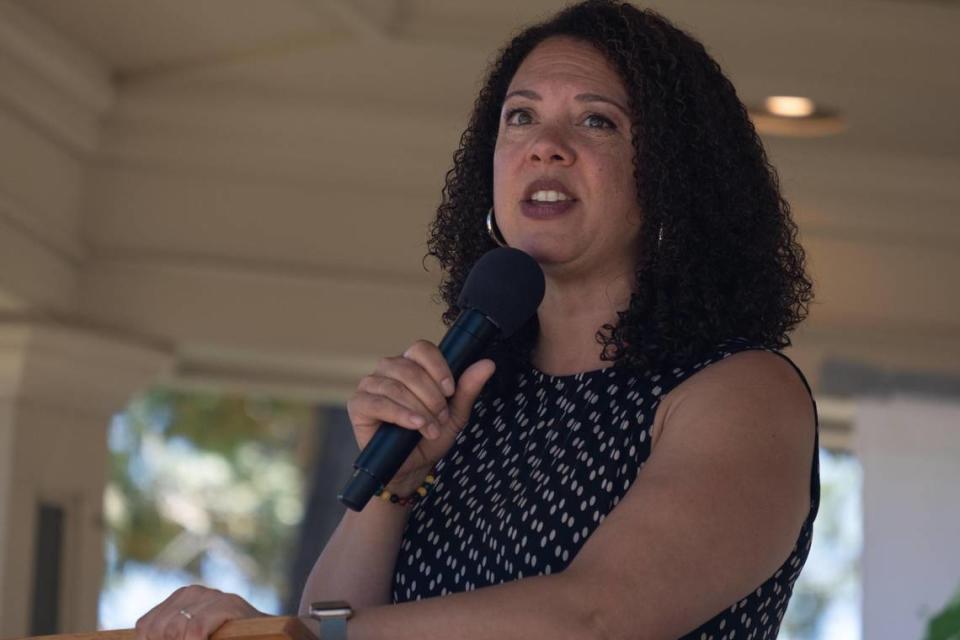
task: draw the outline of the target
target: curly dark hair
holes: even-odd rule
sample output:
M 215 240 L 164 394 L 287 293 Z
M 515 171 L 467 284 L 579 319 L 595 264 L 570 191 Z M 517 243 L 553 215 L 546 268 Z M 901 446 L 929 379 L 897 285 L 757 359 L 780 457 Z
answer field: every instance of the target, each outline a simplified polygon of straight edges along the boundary
M 448 327 L 461 311 L 455 303 L 469 271 L 479 257 L 496 246 L 486 232 L 485 218 L 493 196 L 493 158 L 501 109 L 508 86 L 524 58 L 545 38 L 568 36 L 592 44 L 616 69 L 626 87 L 631 117 L 638 204 L 643 215 L 636 280 L 628 309 L 619 312 L 617 325 L 604 324 L 595 337 L 603 347 L 601 359 L 621 365 L 648 369 L 689 362 L 729 338 L 742 338 L 774 348 L 790 346 L 789 332 L 806 317 L 814 293 L 804 268 L 805 257 L 787 201 L 781 196 L 778 176 L 735 89 L 702 44 L 657 13 L 612 0 L 589 0 L 566 8 L 549 20 L 524 29 L 505 46 L 491 65 L 446 179 L 436 217 L 431 224 L 427 255 L 437 259 L 445 273 L 438 294 L 448 306 L 442 317 Z M 518 333 L 497 345 L 497 362 L 529 358 L 538 336 L 536 315 Z

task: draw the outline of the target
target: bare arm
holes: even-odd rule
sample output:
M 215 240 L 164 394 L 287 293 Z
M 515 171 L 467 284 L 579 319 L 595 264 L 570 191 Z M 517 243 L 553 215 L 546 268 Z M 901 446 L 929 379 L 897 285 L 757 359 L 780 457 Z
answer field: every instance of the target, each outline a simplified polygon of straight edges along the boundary
M 402 532 L 409 515 L 410 508 L 387 503 L 373 498 L 361 512 L 347 511 L 313 567 L 305 585 L 300 604 L 301 616 L 308 613 L 310 603 L 319 600 L 345 600 L 355 607 L 364 607 L 391 604 L 390 589 L 394 565 L 399 549 Z

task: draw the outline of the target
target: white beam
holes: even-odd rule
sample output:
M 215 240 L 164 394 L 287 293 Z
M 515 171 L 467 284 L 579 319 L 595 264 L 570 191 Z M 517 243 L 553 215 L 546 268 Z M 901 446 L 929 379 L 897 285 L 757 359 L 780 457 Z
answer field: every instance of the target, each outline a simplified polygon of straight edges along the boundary
M 318 8 L 326 15 L 333 14 L 345 24 L 349 30 L 362 39 L 379 42 L 391 39 L 391 34 L 394 30 L 395 22 L 399 16 L 400 4 L 399 0 L 378 0 L 375 8 L 368 5 L 365 9 L 355 0 L 306 0 L 312 7 Z M 377 17 L 372 13 L 371 9 L 377 9 Z
M 1 2 L 0 7 L 0 107 L 6 105 L 37 128 L 75 152 L 90 153 L 96 149 L 99 132 L 99 119 L 114 104 L 115 94 L 108 69 L 91 54 L 73 44 L 28 12 L 9 2 Z

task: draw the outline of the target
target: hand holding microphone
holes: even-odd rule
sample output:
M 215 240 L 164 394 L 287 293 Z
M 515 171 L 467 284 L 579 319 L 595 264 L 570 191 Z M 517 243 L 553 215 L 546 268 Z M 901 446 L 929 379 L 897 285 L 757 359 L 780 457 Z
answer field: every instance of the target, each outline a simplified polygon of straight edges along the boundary
M 535 313 L 544 295 L 545 285 L 544 275 L 536 261 L 524 252 L 506 246 L 483 254 L 468 275 L 457 303 L 462 312 L 437 347 L 426 341 L 418 341 L 400 358 L 388 358 L 381 360 L 375 373 L 363 379 L 347 407 L 361 451 L 354 465 L 354 473 L 337 498 L 354 511 L 361 511 L 374 493 L 388 483 L 399 492 L 408 487 L 412 490 L 423 478 L 413 473 L 425 472 L 449 450 L 457 434 L 467 423 L 473 405 L 483 386 L 493 373 L 493 363 L 488 360 L 478 360 L 489 344 L 498 337 L 509 337 Z M 447 378 L 454 381 L 455 393 L 443 386 Z M 429 438 L 434 426 L 440 434 L 437 438 Z
M 388 423 L 422 434 L 415 448 L 386 486 L 388 490 L 401 496 L 413 493 L 433 466 L 450 448 L 460 430 L 466 425 L 472 407 L 484 385 L 494 372 L 495 366 L 490 359 L 480 360 L 468 368 L 456 383 L 447 363 L 438 347 L 429 341 L 419 339 L 401 356 L 381 359 L 374 373 L 361 379 L 356 392 L 347 402 L 347 410 L 359 448 L 363 451 L 382 423 Z M 442 384 L 444 380 L 449 380 L 449 388 Z

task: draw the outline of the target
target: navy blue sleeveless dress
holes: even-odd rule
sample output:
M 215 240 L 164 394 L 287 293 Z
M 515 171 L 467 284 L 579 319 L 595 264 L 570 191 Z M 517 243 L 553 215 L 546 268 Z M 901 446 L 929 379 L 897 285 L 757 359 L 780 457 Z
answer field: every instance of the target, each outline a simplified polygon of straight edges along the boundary
M 437 467 L 437 481 L 430 494 L 414 506 L 402 537 L 393 577 L 392 600 L 397 603 L 481 588 L 527 577 L 558 572 L 567 567 L 587 539 L 623 497 L 651 452 L 650 431 L 660 399 L 685 379 L 710 364 L 747 349 L 766 349 L 788 360 L 811 391 L 801 371 L 782 353 L 741 339 L 731 339 L 693 365 L 652 374 L 618 366 L 566 376 L 549 376 L 528 365 L 518 371 L 509 394 L 488 393 L 492 380 L 474 405 L 470 421 Z M 764 582 L 693 631 L 682 639 L 776 638 L 795 581 L 807 558 L 820 497 L 818 443 L 811 465 L 810 508 L 789 558 Z

